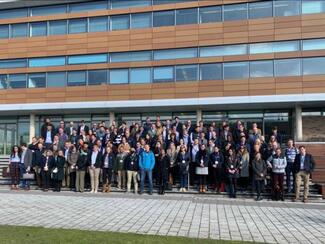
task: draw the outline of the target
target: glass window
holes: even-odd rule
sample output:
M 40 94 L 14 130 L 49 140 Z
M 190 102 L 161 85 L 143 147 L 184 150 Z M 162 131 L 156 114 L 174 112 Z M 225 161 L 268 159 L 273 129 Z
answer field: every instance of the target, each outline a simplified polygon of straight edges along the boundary
M 0 25 L 0 39 L 8 39 L 9 37 L 9 25 Z
M 29 74 L 28 77 L 28 88 L 47 87 L 46 86 L 46 73 L 37 73 L 33 74 Z
M 101 63 L 107 63 L 107 54 L 93 54 L 91 55 L 83 55 L 69 56 L 68 59 L 68 63 L 69 65 L 74 64 L 84 64 Z
M 186 48 L 182 49 L 172 49 L 160 50 L 154 51 L 154 60 L 174 59 L 185 58 L 196 58 L 197 56 L 197 48 Z
M 9 87 L 14 89 L 21 88 L 26 88 L 26 75 L 24 74 L 13 74 L 9 75 Z
M 110 62 L 124 62 L 141 61 L 147 61 L 151 60 L 152 52 L 150 51 L 137 51 L 135 52 L 128 52 L 114 53 L 110 53 Z
M 155 5 L 164 4 L 176 3 L 187 2 L 190 0 L 153 0 L 153 4 Z
M 87 32 L 87 19 L 70 19 L 69 22 L 69 32 L 70 34 L 77 33 L 82 33 Z
M 193 81 L 198 80 L 198 65 L 180 65 L 176 66 L 176 81 Z
M 249 77 L 249 63 L 247 62 L 233 62 L 231 63 L 224 63 L 224 79 L 245 79 Z
M 302 14 L 322 13 L 325 12 L 325 1 L 323 0 L 303 0 L 302 3 Z
M 47 87 L 62 87 L 66 86 L 66 72 L 49 72 L 51 73 L 47 73 Z
M 301 74 L 301 68 L 300 59 L 284 59 L 280 60 L 274 60 L 274 69 L 275 75 L 276 77 L 285 76 L 300 76 Z
M 12 24 L 10 30 L 11 28 L 11 37 L 14 38 L 20 37 L 24 37 L 28 36 L 28 25 L 27 23 L 23 23 L 21 24 Z
M 319 57 L 315 58 L 304 58 L 303 61 L 303 75 L 310 75 L 325 74 L 325 68 L 324 70 L 325 64 L 325 57 Z
M 89 32 L 103 32 L 108 30 L 108 17 L 91 17 L 93 18 L 89 18 Z
M 65 57 L 46 57 L 44 58 L 33 58 L 29 59 L 29 67 L 38 67 L 55 66 L 60 66 L 65 65 Z
M 301 1 L 283 0 L 278 0 L 274 1 L 274 16 L 288 16 L 299 15 L 300 13 Z
M 107 70 L 89 70 L 88 73 L 88 85 L 94 85 L 107 84 L 107 78 L 108 78 L 107 74 Z
M 129 15 L 118 15 L 114 16 L 111 16 L 111 30 L 118 30 L 129 29 L 130 22 L 129 17 Z
M 17 59 L 13 60 L 0 60 L 0 69 L 15 68 L 23 67 L 27 67 L 27 60 L 25 59 Z
M 200 23 L 206 23 L 221 22 L 222 20 L 222 13 L 221 6 L 214 6 L 210 7 L 204 7 L 199 9 L 200 15 Z
M 112 0 L 112 9 L 123 8 L 137 7 L 146 6 L 150 6 L 151 4 L 151 0 L 122 0 L 124 1 L 118 0 Z
M 148 28 L 152 27 L 152 13 L 142 13 L 138 14 L 131 14 L 131 27 L 132 29 L 143 28 Z
M 22 8 L 20 9 L 11 9 L 1 10 L 0 13 L 0 19 L 14 18 L 18 18 L 27 17 L 28 15 L 28 9 L 26 8 Z
M 222 80 L 222 64 L 218 63 L 213 63 L 211 64 L 201 64 L 200 67 L 200 80 Z
M 68 72 L 68 78 L 67 85 L 70 86 L 85 86 L 86 84 L 86 71 L 72 71 Z
M 265 61 L 251 61 L 250 64 L 250 77 L 273 77 L 273 60 L 269 60 Z
M 182 9 L 176 10 L 176 25 L 193 24 L 197 24 L 198 22 L 198 9 L 196 8 L 192 8 L 190 9 Z
M 266 2 L 261 2 L 249 3 L 249 18 L 252 19 L 265 18 L 274 16 L 273 15 L 273 2 L 271 1 L 264 1 Z
M 274 44 L 272 43 L 257 43 L 253 44 L 250 44 L 250 54 L 254 54 L 267 53 L 271 53 L 273 52 L 273 48 Z
M 175 11 L 171 10 L 172 11 L 164 11 L 154 12 L 153 15 L 153 26 L 156 27 L 167 26 L 171 26 L 175 25 Z
M 171 82 L 175 80 L 174 77 L 174 67 L 172 66 L 166 66 L 164 67 L 154 67 L 154 72 L 153 76 L 154 76 L 153 82 Z
M 235 20 L 243 20 L 247 19 L 247 4 L 245 3 L 243 4 L 226 5 L 222 6 L 224 7 L 224 21 Z
M 54 6 L 35 7 L 31 8 L 31 16 L 43 16 L 59 14 L 66 13 L 67 7 L 67 5 L 52 5 Z
M 56 21 L 49 21 L 49 35 L 65 35 L 67 32 L 67 20 L 60 20 Z
M 273 51 L 276 52 L 284 52 L 295 51 L 299 51 L 300 49 L 300 41 L 286 41 L 282 42 L 277 42 L 273 43 Z
M 110 84 L 121 84 L 128 83 L 129 81 L 129 74 L 128 69 L 111 69 L 109 73 L 110 73 Z
M 303 47 L 304 52 L 306 50 L 318 50 L 325 49 L 325 39 L 317 39 L 313 40 L 304 40 L 302 41 Z
M 38 22 L 34 23 L 30 23 L 30 35 L 31 37 L 38 36 L 46 36 L 47 34 L 47 22 Z
M 130 83 L 150 83 L 151 81 L 151 68 L 134 68 L 130 69 Z
M 247 50 L 247 44 L 243 44 L 239 45 L 234 45 L 218 46 L 204 47 L 200 48 L 200 57 L 222 56 L 239 55 L 244 55 L 248 53 Z
M 70 4 L 69 7 L 69 12 L 86 12 L 90 11 L 99 10 L 107 9 L 108 5 L 108 2 L 106 1 L 91 1 L 93 2 L 80 3 Z
M 8 85 L 8 75 L 4 74 L 0 74 L 0 89 L 7 89 Z

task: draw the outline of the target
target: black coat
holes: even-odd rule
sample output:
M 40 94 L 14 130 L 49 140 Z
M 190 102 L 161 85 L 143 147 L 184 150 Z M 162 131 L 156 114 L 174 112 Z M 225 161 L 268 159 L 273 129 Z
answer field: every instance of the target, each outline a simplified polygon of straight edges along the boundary
M 216 168 L 223 168 L 224 166 L 224 158 L 222 153 L 221 152 L 217 153 L 214 152 L 210 154 L 210 165 L 211 167 L 215 165 L 216 165 Z M 217 160 L 218 164 L 216 164 L 216 162 Z
M 234 157 L 227 156 L 225 161 L 225 165 L 226 171 L 228 175 L 228 177 L 232 178 L 235 177 L 239 177 L 240 164 L 238 158 L 234 156 Z M 229 170 L 235 170 L 235 173 L 233 174 L 230 173 Z
M 79 170 L 85 171 L 86 170 L 89 163 L 89 155 L 88 157 L 89 151 L 87 155 L 82 155 L 80 152 L 76 165 L 78 167 L 78 171 Z
M 102 164 L 101 168 L 105 168 L 105 165 L 104 165 L 106 157 L 108 156 L 109 157 L 108 160 L 108 168 L 110 169 L 114 169 L 115 161 L 115 155 L 111 152 L 110 154 L 104 153 L 104 154 L 102 158 Z
M 62 181 L 64 177 L 64 166 L 66 162 L 65 157 L 59 156 L 55 157 L 57 158 L 54 157 L 54 163 L 52 171 L 52 179 L 55 180 Z M 58 170 L 56 174 L 55 172 L 54 174 L 53 169 L 57 168 Z
M 135 153 L 131 154 L 130 154 L 126 157 L 125 162 L 126 166 L 126 170 L 133 171 L 138 171 L 139 169 L 139 162 L 138 155 Z
M 177 156 L 177 163 L 179 166 L 179 170 L 180 174 L 187 174 L 189 169 L 190 157 L 190 155 L 188 153 L 182 154 L 180 151 Z
M 53 156 L 49 156 L 48 161 L 48 171 L 50 172 L 51 170 L 54 166 L 55 165 L 54 158 Z M 42 154 L 40 165 L 42 171 L 44 171 L 44 168 L 46 164 L 47 157 L 43 155 Z
M 304 161 L 304 169 L 307 173 L 311 173 L 314 170 L 315 166 L 315 162 L 313 156 L 310 154 L 308 154 L 306 153 Z M 299 154 L 297 154 L 295 158 L 294 165 L 294 169 L 297 174 L 301 169 L 300 163 L 301 161 L 301 155 Z
M 101 168 L 102 164 L 102 153 L 99 151 L 98 151 L 94 166 L 96 168 Z M 92 164 L 92 159 L 91 161 L 92 155 L 93 152 L 89 152 L 88 157 L 89 157 L 88 162 L 88 166 L 91 166 Z
M 169 157 L 166 155 L 163 157 L 160 156 L 156 162 L 157 168 L 157 173 L 159 178 L 166 178 L 167 180 L 168 173 L 170 162 Z
M 201 167 L 201 160 L 203 160 L 203 165 L 204 167 L 208 167 L 209 165 L 209 159 L 208 154 L 205 150 L 205 153 L 200 150 L 199 150 L 196 155 L 196 163 L 197 167 Z
M 252 167 L 254 175 L 254 179 L 257 180 L 261 180 L 265 179 L 267 172 L 267 167 L 266 162 L 262 159 L 259 160 L 253 159 L 252 163 Z M 261 177 L 261 174 L 263 174 L 263 177 Z
M 37 150 L 36 149 L 33 153 L 32 161 L 32 165 L 33 167 L 38 166 L 40 166 L 42 161 L 43 153 L 43 151 Z

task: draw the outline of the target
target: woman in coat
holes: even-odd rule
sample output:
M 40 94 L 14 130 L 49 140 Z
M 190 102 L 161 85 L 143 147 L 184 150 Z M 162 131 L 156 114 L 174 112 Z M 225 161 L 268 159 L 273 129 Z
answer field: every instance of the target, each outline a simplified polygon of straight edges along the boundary
M 69 151 L 68 158 L 67 163 L 68 161 L 68 170 L 70 177 L 70 188 L 71 192 L 75 187 L 76 177 L 76 166 L 79 155 L 79 153 L 75 145 L 72 145 Z
M 223 155 L 220 150 L 218 146 L 216 146 L 214 147 L 214 151 L 210 156 L 210 166 L 212 178 L 212 184 L 215 190 L 216 190 L 219 194 L 222 187 L 223 189 L 224 188 L 224 184 L 221 188 L 221 186 L 224 181 L 224 159 Z
M 164 149 L 162 149 L 159 156 L 157 162 L 156 160 L 157 168 L 157 183 L 159 187 L 158 194 L 163 195 L 165 194 L 166 186 L 167 188 L 168 173 L 170 162 L 170 160 Z
M 235 154 L 232 148 L 231 147 L 228 151 L 225 162 L 225 166 L 229 183 L 229 192 L 230 198 L 236 198 L 237 178 L 238 180 L 239 175 L 240 165 L 238 159 Z
M 61 191 L 61 187 L 62 181 L 64 177 L 64 171 L 65 159 L 64 154 L 62 150 L 59 150 L 57 155 L 54 156 L 53 166 L 52 173 L 52 178 L 54 182 L 54 191 L 60 192 Z
M 247 191 L 247 189 L 249 181 L 249 166 L 250 158 L 249 153 L 246 147 L 242 145 L 240 147 L 237 155 L 240 166 L 239 183 L 240 186 L 242 191 Z
M 169 168 L 169 185 L 171 186 L 175 183 L 174 181 L 176 177 L 177 173 L 177 153 L 176 146 L 174 142 L 171 142 L 167 151 L 167 154 L 169 158 L 170 163 Z
M 50 150 L 46 150 L 44 155 L 42 157 L 40 165 L 41 170 L 42 184 L 43 191 L 48 191 L 50 185 L 51 173 L 52 168 L 54 164 L 53 159 L 52 153 Z
M 189 169 L 190 157 L 187 151 L 186 152 L 186 147 L 187 146 L 183 145 L 180 147 L 180 151 L 178 154 L 177 159 L 177 163 L 179 166 L 180 184 L 180 191 L 182 192 L 186 192 L 186 188 L 188 187 L 188 175 Z
M 76 192 L 84 192 L 85 179 L 85 175 L 89 161 L 89 155 L 88 144 L 86 143 L 84 143 L 81 148 L 79 154 L 78 159 L 76 165 L 76 182 L 75 187 L 76 185 Z
M 255 156 L 255 157 L 252 162 L 252 164 L 254 183 L 256 188 L 257 196 L 256 201 L 258 201 L 262 200 L 261 193 L 264 187 L 264 182 L 266 177 L 267 171 L 267 167 L 266 162 L 262 159 L 261 154 L 262 153 L 257 153 Z
M 107 146 L 105 150 L 105 152 L 103 156 L 102 163 L 103 182 L 103 192 L 109 192 L 111 191 L 112 177 L 113 172 L 115 163 L 115 156 L 111 147 L 109 146 Z
M 201 193 L 205 193 L 206 191 L 206 178 L 209 172 L 208 173 L 209 158 L 207 152 L 206 147 L 203 143 L 200 147 L 200 150 L 197 152 L 196 157 L 196 175 L 198 176 L 199 182 L 199 192 Z
M 12 187 L 11 185 L 11 190 L 17 190 L 20 188 L 18 188 L 20 177 L 19 168 L 19 164 L 21 160 L 21 155 L 19 147 L 15 145 L 12 149 L 12 150 L 9 161 L 9 166 L 11 179 Z

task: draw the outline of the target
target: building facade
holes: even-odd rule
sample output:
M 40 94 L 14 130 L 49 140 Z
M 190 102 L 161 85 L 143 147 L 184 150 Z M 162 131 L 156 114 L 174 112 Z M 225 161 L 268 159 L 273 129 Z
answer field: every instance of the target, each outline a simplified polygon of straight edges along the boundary
M 160 115 L 162 119 L 177 115 L 183 120 L 221 122 L 225 120 L 233 123 L 240 118 L 248 127 L 255 121 L 266 135 L 275 125 L 286 138 L 293 137 L 299 141 L 324 141 L 325 101 L 325 2 L 321 0 L 269 0 L 265 1 L 243 0 L 102 0 L 98 1 L 10 1 L 0 3 L 0 154 L 7 154 L 14 144 L 29 141 L 31 137 L 39 135 L 39 129 L 44 117 L 50 117 L 55 124 L 62 120 L 79 122 L 82 118 L 88 123 L 100 121 L 144 121 L 146 117 Z

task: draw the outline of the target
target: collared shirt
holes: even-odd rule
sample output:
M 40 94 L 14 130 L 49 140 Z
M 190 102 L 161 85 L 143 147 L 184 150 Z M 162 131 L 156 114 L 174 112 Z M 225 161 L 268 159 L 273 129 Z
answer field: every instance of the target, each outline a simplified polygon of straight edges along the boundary
M 98 151 L 95 152 L 94 150 L 92 153 L 91 160 L 92 167 L 94 164 L 95 166 L 97 155 L 98 155 Z
M 107 154 L 104 161 L 104 168 L 108 168 L 109 164 L 109 155 Z
M 21 160 L 22 165 L 24 163 L 24 159 L 26 154 L 27 149 L 22 151 Z
M 303 155 L 301 155 L 300 162 L 300 170 L 304 170 L 304 166 L 305 156 Z
M 65 158 L 67 161 L 68 157 L 69 149 L 65 149 Z
M 52 143 L 51 131 L 47 131 L 46 136 L 45 144 L 46 143 Z

